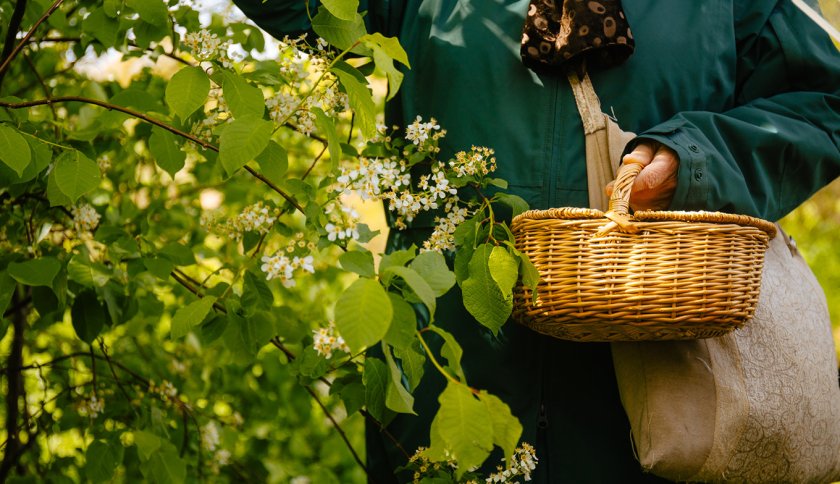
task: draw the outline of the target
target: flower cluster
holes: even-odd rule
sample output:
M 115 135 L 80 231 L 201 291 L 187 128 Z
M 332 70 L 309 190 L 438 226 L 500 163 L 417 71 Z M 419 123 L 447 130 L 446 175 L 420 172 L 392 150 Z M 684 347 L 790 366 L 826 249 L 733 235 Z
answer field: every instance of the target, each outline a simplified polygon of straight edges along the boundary
M 210 421 L 201 428 L 201 443 L 203 448 L 211 452 L 215 450 L 220 442 L 219 429 L 215 422 Z
M 428 239 L 423 242 L 423 249 L 441 252 L 455 249 L 455 240 L 454 233 L 458 225 L 465 221 L 470 214 L 467 208 L 458 205 L 458 198 L 454 197 L 448 201 L 445 207 L 446 216 L 442 217 L 439 216 L 435 218 L 436 225 L 432 233 Z
M 198 138 L 207 140 L 211 139 L 217 126 L 223 123 L 232 121 L 232 117 L 227 103 L 223 95 L 222 89 L 218 87 L 212 87 L 208 94 L 208 102 L 206 105 L 205 118 L 193 124 L 191 128 L 191 134 Z
M 358 240 L 360 236 L 358 225 L 360 215 L 356 210 L 349 206 L 343 205 L 336 201 L 336 203 L 331 204 L 326 207 L 325 212 L 329 217 L 329 221 L 324 227 L 327 233 L 327 238 L 331 241 Z M 338 210 L 334 209 L 339 206 Z
M 177 398 L 178 392 L 177 388 L 173 384 L 167 380 L 163 380 L 163 381 L 158 387 L 153 380 L 150 380 L 149 385 L 149 393 L 157 393 L 161 399 L 161 400 L 169 402 Z
M 284 38 L 280 43 L 279 70 L 288 82 L 276 91 L 274 96 L 267 101 L 270 117 L 278 124 L 291 124 L 294 128 L 308 136 L 315 130 L 316 117 L 312 109 L 317 108 L 321 110 L 330 118 L 349 110 L 349 98 L 346 93 L 339 91 L 337 78 L 326 69 L 331 61 L 331 53 L 326 47 L 326 41 L 318 37 L 315 48 L 308 46 L 305 35 L 294 39 Z M 307 82 L 313 75 L 317 75 L 317 81 L 311 82 L 307 87 Z
M 535 469 L 538 462 L 534 447 L 527 443 L 523 442 L 520 447 L 515 449 L 510 465 L 506 467 L 499 465 L 496 472 L 483 479 L 486 484 L 501 483 L 512 483 L 519 482 L 516 478 L 520 477 L 526 481 L 530 481 L 532 473 Z M 421 483 L 427 478 L 440 478 L 447 476 L 454 478 L 453 474 L 458 468 L 457 461 L 446 451 L 447 462 L 432 462 L 427 456 L 427 448 L 421 446 L 410 459 L 407 468 L 414 471 L 413 478 L 414 483 Z M 471 469 L 464 476 L 467 484 L 478 484 L 480 477 L 475 473 L 477 469 Z
M 342 167 L 334 189 L 344 194 L 354 194 L 366 200 L 370 199 L 383 200 L 389 211 L 395 215 L 395 226 L 402 230 L 422 212 L 443 209 L 442 215 L 435 216 L 436 226 L 431 236 L 423 245 L 423 249 L 441 252 L 455 249 L 454 234 L 456 227 L 471 215 L 471 204 L 460 201 L 456 186 L 463 186 L 468 182 L 457 180 L 469 177 L 476 181 L 497 169 L 493 149 L 473 146 L 470 151 L 459 152 L 447 163 L 436 161 L 433 155 L 439 151 L 438 143 L 446 134 L 433 117 L 428 123 L 419 116 L 405 129 L 405 138 L 412 142 L 401 151 L 400 155 L 376 158 L 359 157 L 358 166 Z M 428 157 L 428 171 L 415 180 L 412 176 L 412 166 Z M 385 137 L 385 126 L 376 126 L 380 142 L 390 143 L 390 136 Z
M 313 343 L 313 347 L 317 353 L 329 360 L 335 351 L 342 351 L 349 354 L 350 350 L 342 337 L 337 332 L 334 323 L 330 323 L 328 327 L 314 330 Z
M 489 148 L 472 146 L 471 150 L 468 153 L 463 151 L 456 154 L 456 158 L 448 163 L 457 176 L 461 177 L 470 176 L 484 176 L 496 170 L 496 160 L 494 156 L 494 150 Z
M 202 214 L 201 222 L 208 230 L 225 235 L 236 241 L 241 240 L 245 233 L 251 232 L 264 235 L 270 231 L 280 214 L 279 209 L 271 207 L 260 201 L 244 208 L 241 212 L 232 218 L 228 219 L 223 223 L 217 223 L 214 219 L 214 215 L 210 214 Z
M 92 419 L 97 418 L 99 414 L 103 413 L 104 409 L 104 400 L 98 398 L 95 394 L 88 399 L 83 400 L 77 405 L 77 409 L 81 415 L 86 416 Z
M 418 115 L 413 123 L 406 127 L 405 132 L 405 138 L 421 149 L 427 146 L 432 146 L 431 151 L 437 152 L 440 150 L 436 146 L 426 144 L 430 137 L 435 141 L 445 136 L 446 131 L 441 131 L 439 126 L 435 118 L 431 118 L 429 122 L 423 122 L 422 117 Z
M 440 474 L 440 471 L 454 472 L 458 467 L 456 459 L 451 459 L 444 463 L 430 461 L 426 454 L 429 448 L 420 446 L 410 458 L 407 467 L 414 470 L 413 481 L 416 484 L 424 480 L 425 477 L 430 477 L 428 473 Z
M 516 449 L 509 467 L 505 469 L 501 466 L 497 467 L 498 472 L 492 474 L 486 479 L 486 483 L 505 483 L 516 482 L 511 479 L 521 476 L 526 481 L 530 481 L 532 472 L 535 468 L 538 461 L 534 448 L 530 444 L 523 442 L 521 446 Z
M 71 210 L 73 217 L 74 226 L 78 232 L 89 232 L 96 228 L 101 218 L 100 214 L 89 204 L 85 203 L 85 204 L 74 206 Z
M 266 273 L 266 279 L 270 280 L 278 278 L 285 287 L 293 287 L 297 284 L 294 278 L 296 271 L 300 270 L 311 274 L 315 272 L 314 265 L 314 257 L 309 253 L 315 249 L 315 244 L 304 240 L 304 233 L 298 233 L 287 245 L 283 250 L 277 251 L 274 255 L 262 257 L 262 261 L 261 270 Z
M 226 68 L 231 68 L 233 62 L 228 52 L 231 45 L 230 41 L 222 41 L 216 34 L 204 29 L 202 29 L 197 32 L 190 32 L 185 35 L 182 42 L 189 48 L 195 58 L 200 62 L 216 60 Z

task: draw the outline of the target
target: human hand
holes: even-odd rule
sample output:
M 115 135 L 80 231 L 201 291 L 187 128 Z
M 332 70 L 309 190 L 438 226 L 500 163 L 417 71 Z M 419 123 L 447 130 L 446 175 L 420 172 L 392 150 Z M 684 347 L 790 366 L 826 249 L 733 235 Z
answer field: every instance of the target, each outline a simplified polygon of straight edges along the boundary
M 640 163 L 643 167 L 633 183 L 630 198 L 630 205 L 633 210 L 662 210 L 668 208 L 676 190 L 677 184 L 677 173 L 679 165 L 679 156 L 674 150 L 656 141 L 650 140 L 642 140 L 632 151 L 623 157 L 623 163 L 633 162 Z M 612 195 L 614 182 L 610 182 L 606 188 L 607 194 Z

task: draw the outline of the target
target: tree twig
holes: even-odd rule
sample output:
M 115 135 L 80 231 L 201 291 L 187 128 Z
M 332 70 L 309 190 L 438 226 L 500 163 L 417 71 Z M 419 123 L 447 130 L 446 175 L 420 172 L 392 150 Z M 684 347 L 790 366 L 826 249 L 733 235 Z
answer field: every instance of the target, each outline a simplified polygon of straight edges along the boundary
M 55 1 L 42 16 L 42 17 L 37 20 L 23 38 L 5 58 L 0 66 L 0 85 L 11 62 L 20 52 L 28 42 L 34 32 L 63 2 L 63 0 L 55 0 Z M 10 28 L 10 35 L 16 35 L 17 28 L 15 28 L 13 33 Z M 25 5 L 25 0 L 18 0 L 19 5 L 22 1 Z
M 19 109 L 56 103 L 71 102 L 80 102 L 99 106 L 111 110 L 119 111 L 147 122 L 193 142 L 204 148 L 219 153 L 219 148 L 208 142 L 200 139 L 175 127 L 129 108 L 91 98 L 79 96 L 62 96 L 51 99 L 44 99 L 14 103 L 10 102 L 0 101 L 0 107 Z M 244 169 L 256 178 L 264 183 L 277 193 L 299 211 L 305 214 L 304 208 L 290 195 L 249 166 L 245 165 Z
M 10 19 L 4 42 L 2 53 L 0 56 L 0 60 L 5 60 L 11 55 L 16 37 L 21 25 L 26 8 L 27 0 L 17 0 Z M 2 85 L 2 81 L 5 74 L 0 72 L 0 85 Z
M 303 386 L 306 390 L 316 402 L 330 421 L 352 454 L 357 463 L 365 472 L 368 476 L 368 482 L 376 482 L 373 477 L 369 474 L 366 466 L 357 453 L 343 430 L 327 408 L 320 399 L 314 390 L 309 386 Z
M 23 386 L 22 378 L 22 357 L 24 342 L 24 331 L 26 324 L 24 311 L 20 310 L 13 315 L 12 321 L 14 333 L 6 370 L 7 383 L 6 406 L 6 416 L 5 427 L 8 433 L 7 442 L 2 462 L 0 466 L 0 482 L 5 482 L 12 468 L 17 461 L 21 450 L 18 423 L 20 412 L 19 400 Z M 14 300 L 19 297 L 15 292 Z

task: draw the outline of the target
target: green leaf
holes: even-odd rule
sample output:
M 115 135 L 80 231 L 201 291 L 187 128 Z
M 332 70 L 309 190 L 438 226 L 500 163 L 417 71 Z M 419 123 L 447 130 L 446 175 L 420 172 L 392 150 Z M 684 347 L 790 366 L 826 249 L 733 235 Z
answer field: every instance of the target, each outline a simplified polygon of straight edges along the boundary
M 206 296 L 186 306 L 177 310 L 171 321 L 171 338 L 176 339 L 188 334 L 192 327 L 200 324 L 211 311 L 216 300 L 215 296 Z
M 183 68 L 173 75 L 166 87 L 165 94 L 165 100 L 170 109 L 183 120 L 205 104 L 210 88 L 210 81 L 206 73 L 199 67 L 188 66 Z M 158 0 L 150 0 L 154 2 Z
M 86 290 L 78 295 L 75 300 L 71 309 L 71 314 L 72 324 L 78 338 L 90 345 L 100 333 L 105 325 L 107 318 L 107 310 L 99 300 L 93 290 Z
M 246 348 L 255 356 L 259 351 L 274 335 L 274 326 L 269 312 L 265 311 L 258 311 L 249 317 L 241 318 L 240 323 L 240 335 Z
M 73 205 L 73 201 L 62 192 L 58 187 L 56 179 L 56 170 L 51 170 L 48 177 L 47 190 L 47 197 L 50 202 L 50 207 L 61 206 L 68 206 Z
M 340 334 L 345 340 L 353 354 L 380 341 L 388 331 L 392 317 L 392 309 L 391 302 L 386 292 L 377 281 L 361 277 L 345 290 L 339 298 L 335 306 L 335 322 Z
M 493 449 L 493 430 L 492 419 L 487 407 L 472 394 L 467 386 L 450 382 L 439 398 L 440 407 L 432 423 L 435 432 L 431 433 L 431 441 L 430 454 L 438 456 L 445 450 L 456 456 L 458 464 L 455 477 L 460 478 L 467 470 L 482 464 Z
M 497 246 L 492 249 L 489 259 L 488 264 L 491 276 L 498 286 L 505 298 L 512 298 L 512 290 L 518 278 L 519 261 L 505 248 L 501 246 Z
M 388 295 L 391 301 L 393 312 L 393 317 L 387 332 L 384 338 L 385 342 L 397 349 L 402 349 L 407 348 L 415 341 L 415 334 L 417 330 L 416 323 L 416 315 L 413 307 L 400 296 L 389 292 Z
M 368 412 L 376 419 L 382 423 L 385 419 L 386 415 L 385 408 L 386 410 L 385 402 L 387 389 L 389 378 L 388 370 L 385 363 L 378 359 L 370 357 L 365 359 L 363 378 L 363 383 L 365 386 L 365 404 Z
M 366 85 L 358 81 L 353 75 L 341 70 L 333 69 L 332 71 L 340 80 L 341 84 L 345 89 L 348 95 L 350 105 L 355 114 L 358 121 L 361 132 L 366 139 L 373 137 L 376 133 L 376 111 L 371 92 Z
M 149 149 L 158 166 L 167 172 L 172 177 L 185 166 L 186 154 L 181 148 L 175 135 L 165 130 L 156 127 L 152 129 L 152 134 L 149 140 Z
M 389 368 L 390 378 L 386 393 L 386 407 L 398 413 L 407 413 L 416 415 L 413 409 L 414 402 L 414 398 L 406 389 L 402 383 L 402 373 L 393 358 L 390 347 L 383 343 L 382 348 Z
M 339 19 L 350 21 L 354 20 L 359 6 L 359 0 L 322 0 L 322 4 L 331 14 Z
M 460 285 L 469 278 L 469 263 L 476 250 L 470 245 L 466 245 L 457 249 L 455 256 L 454 272 L 458 283 Z
M 30 148 L 32 157 L 30 162 L 23 171 L 22 175 L 18 175 L 10 168 L 3 163 L 0 163 L 0 186 L 18 184 L 27 182 L 33 179 L 47 168 L 52 160 L 52 149 L 45 143 L 41 142 L 34 138 L 27 138 L 26 140 Z
M 394 356 L 400 359 L 403 371 L 408 381 L 410 391 L 414 391 L 417 387 L 422 379 L 424 372 L 426 360 L 424 350 L 421 343 L 416 339 L 412 341 L 411 345 L 404 349 L 394 348 Z
M 10 263 L 7 268 L 8 275 L 20 283 L 29 286 L 51 286 L 62 265 L 55 257 L 42 257 L 18 263 Z
M 105 46 L 114 46 L 117 42 L 117 35 L 119 31 L 119 22 L 114 19 L 107 16 L 103 9 L 95 9 L 82 21 L 82 31 L 92 36 Z
M 366 28 L 362 17 L 358 13 L 354 12 L 352 18 L 347 20 L 343 20 L 330 13 L 326 8 L 320 8 L 317 14 L 312 20 L 312 27 L 315 33 L 340 50 L 344 50 L 348 49 L 362 37 L 366 34 Z M 363 53 L 360 50 L 356 53 Z M 354 53 L 358 50 L 354 48 Z
M 274 302 L 274 296 L 269 287 L 266 283 L 263 277 L 258 277 L 249 271 L 245 273 L 243 292 L 241 299 L 242 303 L 246 310 L 250 307 L 256 309 L 260 308 L 267 309 L 271 309 Z
M 174 263 L 168 259 L 160 257 L 153 258 L 143 258 L 143 264 L 149 272 L 158 278 L 165 281 L 169 280 L 171 273 L 175 267 Z
M 230 176 L 248 162 L 264 151 L 268 145 L 273 129 L 273 123 L 266 121 L 254 116 L 243 116 L 227 125 L 220 137 L 220 145 L 219 158 L 226 172 Z
M 339 389 L 337 391 L 345 408 L 347 415 L 352 415 L 365 405 L 366 389 L 364 385 L 359 381 L 355 381 L 355 382 L 344 385 Z M 331 387 L 331 389 L 331 395 L 333 392 Z
M 182 266 L 188 266 L 196 263 L 195 256 L 190 248 L 180 243 L 175 242 L 165 245 L 159 252 L 160 255 L 170 260 L 177 265 Z
M 461 365 L 461 361 L 463 354 L 463 349 L 454 337 L 449 333 L 438 326 L 430 325 L 428 329 L 438 334 L 444 340 L 444 344 L 442 345 L 440 350 L 441 356 L 447 360 L 447 368 L 459 378 L 461 382 L 465 382 L 466 378 Z
M 67 266 L 67 272 L 69 279 L 73 281 L 88 287 L 104 287 L 110 279 L 110 275 L 107 268 L 101 264 L 91 262 L 85 255 L 77 254 L 72 257 Z
M 339 262 L 342 268 L 348 271 L 356 273 L 363 277 L 373 277 L 375 274 L 373 254 L 366 250 L 355 250 L 342 253 L 339 257 Z
M 64 195 L 70 199 L 71 203 L 75 203 L 81 196 L 93 190 L 99 185 L 101 178 L 99 166 L 77 150 L 69 150 L 62 153 L 56 160 L 54 169 L 56 186 Z
M 404 78 L 404 74 L 395 67 L 392 59 L 385 54 L 379 47 L 373 47 L 373 55 L 374 61 L 378 69 L 384 73 L 388 82 L 388 88 L 386 100 L 387 101 L 391 100 L 398 92 Z
M 246 116 L 253 116 L 261 118 L 265 109 L 265 101 L 262 91 L 258 88 L 249 84 L 244 78 L 229 71 L 222 71 L 223 80 L 222 85 L 224 98 L 235 118 Z
M 17 284 L 13 278 L 9 276 L 6 270 L 0 271 L 0 319 L 2 319 L 2 315 L 6 310 L 14 294 Z M 0 339 L 2 339 L 4 333 L 0 332 Z
M 530 205 L 522 198 L 516 195 L 505 193 L 497 193 L 494 197 L 497 201 L 510 207 L 512 211 L 511 217 L 514 217 L 528 210 Z
M 455 274 L 448 268 L 445 257 L 441 254 L 434 251 L 427 251 L 419 254 L 411 263 L 409 267 L 418 273 L 428 284 L 434 292 L 435 296 L 440 297 L 447 293 L 455 283 Z
M 508 188 L 508 183 L 506 180 L 499 178 L 491 178 L 486 180 L 487 184 L 490 185 L 495 186 L 504 190 Z
M 162 441 L 158 436 L 152 433 L 144 431 L 136 431 L 134 434 L 134 440 L 137 447 L 138 453 L 142 461 L 147 461 L 151 458 L 152 454 L 158 450 L 161 446 Z
M 163 484 L 179 484 L 184 482 L 186 478 L 186 464 L 184 460 L 180 458 L 177 450 L 173 444 L 168 441 L 161 441 L 161 445 L 159 450 L 152 453 L 149 460 L 140 468 L 146 478 L 156 483 Z
M 24 171 L 30 163 L 32 155 L 30 151 L 30 147 L 25 138 L 14 129 L 4 124 L 0 124 L 0 160 L 14 171 L 20 177 L 23 175 Z
M 319 108 L 314 108 L 310 110 L 316 115 L 316 124 L 325 135 L 327 140 L 330 159 L 333 169 L 337 167 L 341 157 L 341 141 L 339 138 L 333 119 L 328 116 Z
M 267 179 L 276 185 L 281 185 L 284 181 L 284 176 L 288 168 L 288 158 L 287 151 L 281 146 L 272 140 L 262 152 L 256 157 L 256 161 L 259 163 L 261 172 Z
M 540 275 L 538 270 L 525 253 L 520 253 L 520 269 L 523 285 L 533 291 L 535 291 L 538 285 L 540 279 Z
M 522 433 L 522 426 L 518 419 L 512 414 L 507 404 L 497 397 L 482 390 L 479 395 L 480 401 L 486 406 L 492 422 L 493 430 L 493 440 L 496 445 L 503 449 L 507 462 L 511 462 L 511 459 Z
M 127 0 L 126 4 L 138 13 L 141 20 L 150 24 L 161 27 L 168 25 L 168 10 L 165 3 L 161 0 Z
M 85 475 L 90 482 L 97 483 L 111 481 L 118 466 L 122 463 L 124 451 L 123 446 L 115 446 L 109 445 L 106 441 L 96 440 L 88 446 L 86 453 Z
M 434 290 L 429 285 L 424 278 L 419 275 L 415 270 L 402 266 L 391 266 L 386 269 L 383 277 L 392 274 L 401 278 L 421 302 L 425 304 L 433 318 L 436 308 L 436 299 Z
M 455 242 L 459 249 L 463 246 L 467 246 L 472 249 L 474 246 L 476 238 L 476 234 L 477 222 L 476 218 L 471 218 L 457 226 L 455 231 L 453 234 Z
M 375 33 L 365 35 L 360 40 L 365 43 L 375 45 L 380 48 L 382 52 L 390 58 L 399 62 L 410 68 L 407 54 L 401 45 L 397 37 L 386 37 L 376 31 Z
M 496 334 L 509 317 L 512 311 L 512 297 L 506 297 L 501 291 L 491 274 L 489 266 L 490 258 L 493 248 L 492 244 L 483 244 L 476 249 L 469 263 L 469 276 L 462 284 L 463 299 L 465 307 L 476 320 Z
M 402 63 L 407 67 L 410 67 L 406 53 L 400 44 L 398 39 L 394 37 L 386 37 L 379 33 L 374 33 L 363 36 L 361 40 L 365 46 L 372 50 L 372 57 L 377 68 L 385 74 L 387 79 L 389 88 L 386 100 L 392 99 L 398 91 L 404 77 L 403 73 L 398 70 L 394 64 L 395 60 Z

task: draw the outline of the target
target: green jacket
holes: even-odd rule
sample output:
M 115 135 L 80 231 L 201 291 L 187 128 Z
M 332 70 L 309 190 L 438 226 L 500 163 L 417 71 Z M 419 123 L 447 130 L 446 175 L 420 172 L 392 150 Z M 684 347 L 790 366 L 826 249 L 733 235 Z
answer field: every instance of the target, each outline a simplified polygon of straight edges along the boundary
M 590 73 L 604 110 L 614 116 L 622 128 L 662 142 L 680 154 L 678 185 L 671 209 L 728 211 L 777 220 L 840 174 L 840 57 L 829 37 L 787 0 L 668 0 L 624 0 L 623 5 L 637 44 L 635 54 L 623 65 Z M 406 126 L 417 115 L 436 118 L 449 132 L 442 145 L 443 157 L 474 144 L 495 148 L 499 175 L 534 208 L 588 205 L 582 126 L 568 82 L 562 74 L 536 74 L 521 65 L 519 43 L 528 0 L 362 0 L 371 27 L 389 36 L 399 36 L 413 68 L 407 71 L 402 90 L 388 108 L 389 122 Z M 540 459 L 535 482 L 633 482 L 653 478 L 642 475 L 632 453 L 629 427 L 618 397 L 608 344 L 569 343 L 542 337 L 509 321 L 498 339 L 486 332 L 463 310 L 456 287 L 437 308 L 436 321 L 454 333 L 465 346 L 465 367 L 470 385 L 487 389 L 508 402 L 525 427 L 522 440 L 535 444 Z M 309 29 L 301 0 L 234 0 L 247 15 L 275 36 Z M 389 427 L 408 450 L 428 444 L 425 434 L 437 403 L 433 399 L 444 383 L 428 376 L 417 392 L 418 417 L 401 416 Z M 403 459 L 374 429 L 369 429 L 368 458 L 380 481 Z M 391 247 L 405 246 L 428 234 L 428 220 L 420 219 L 408 231 L 391 235 Z

